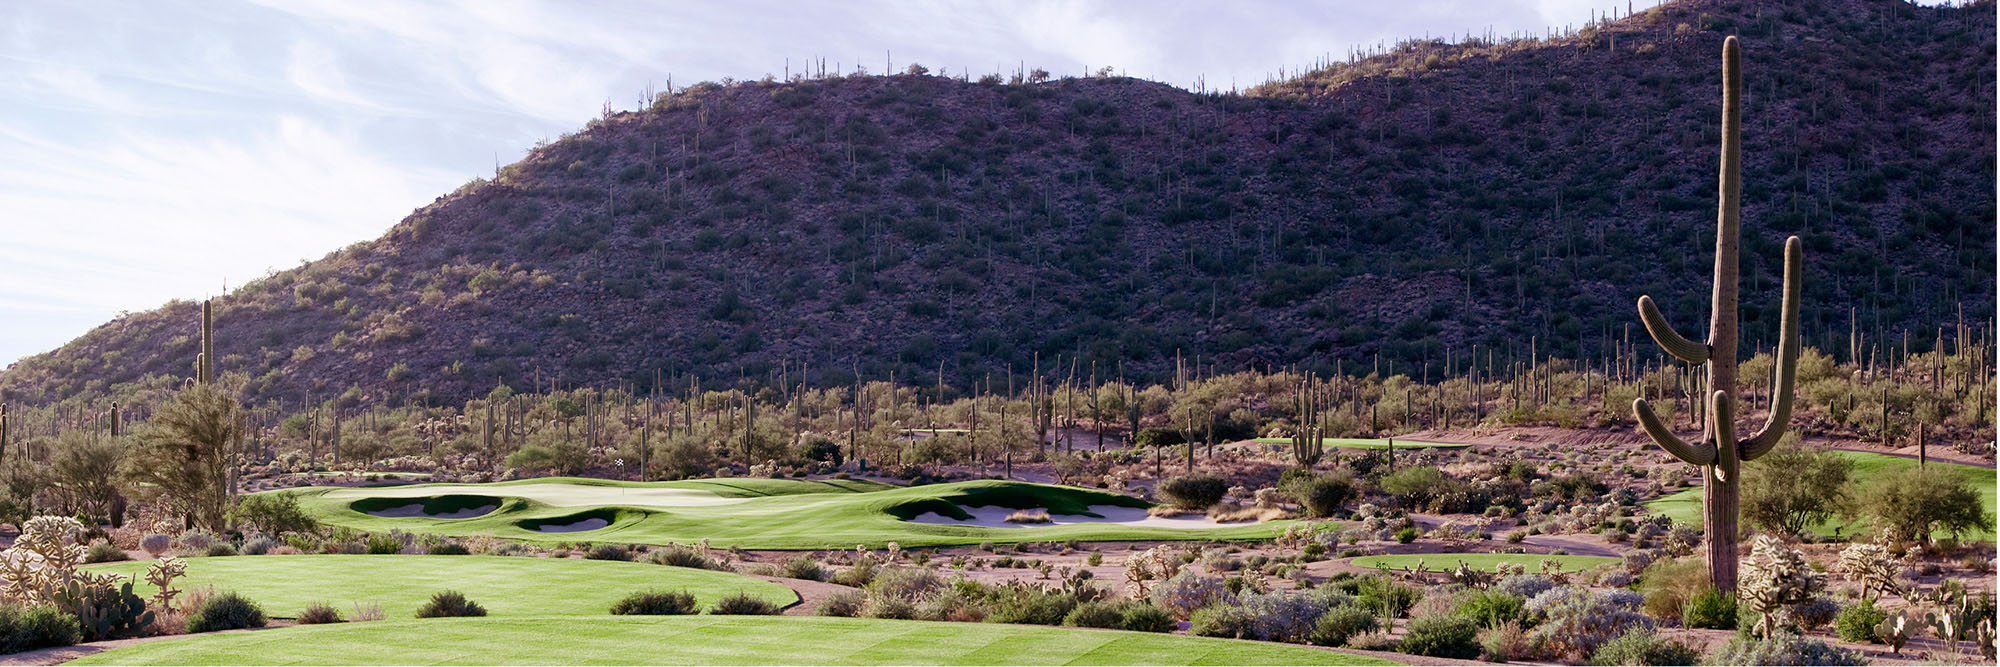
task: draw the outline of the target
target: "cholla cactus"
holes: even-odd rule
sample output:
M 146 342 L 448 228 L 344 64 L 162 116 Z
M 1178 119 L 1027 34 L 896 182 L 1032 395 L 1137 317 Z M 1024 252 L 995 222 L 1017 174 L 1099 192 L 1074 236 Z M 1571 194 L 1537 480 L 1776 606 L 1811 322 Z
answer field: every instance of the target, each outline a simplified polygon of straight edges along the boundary
M 1268 487 L 1255 490 L 1254 496 L 1257 507 L 1269 509 L 1278 507 L 1281 503 L 1283 499 L 1282 495 L 1277 489 Z
M 172 609 L 172 601 L 181 591 L 173 587 L 174 581 L 186 573 L 186 563 L 179 558 L 168 556 L 152 563 L 148 569 L 147 578 L 148 583 L 156 587 L 157 591 L 152 601 L 163 609 Z
M 1144 598 L 1149 592 L 1150 582 L 1171 578 L 1180 572 L 1183 563 L 1166 546 L 1160 545 L 1126 558 L 1125 563 L 1127 582 L 1136 597 Z
M 1750 610 L 1759 614 L 1757 632 L 1768 639 L 1774 627 L 1776 614 L 1789 606 L 1805 602 L 1824 588 L 1823 576 L 1813 571 L 1801 553 L 1773 537 L 1766 535 L 1757 538 L 1753 545 L 1751 557 L 1744 570 L 1744 575 L 1740 581 L 1739 598 Z
M 88 586 L 108 586 L 116 577 L 78 570 L 87 552 L 80 539 L 84 531 L 82 524 L 73 518 L 54 516 L 38 516 L 24 523 L 13 547 L 0 552 L 0 578 L 5 578 L 4 595 L 7 599 L 33 604 L 49 603 L 72 589 L 73 583 Z
M 1901 567 L 1884 546 L 1878 544 L 1856 543 L 1843 550 L 1838 561 L 1838 567 L 1852 580 L 1860 582 L 1862 586 L 1861 597 L 1867 599 L 1872 588 L 1886 594 L 1899 594 L 1902 588 L 1896 578 Z

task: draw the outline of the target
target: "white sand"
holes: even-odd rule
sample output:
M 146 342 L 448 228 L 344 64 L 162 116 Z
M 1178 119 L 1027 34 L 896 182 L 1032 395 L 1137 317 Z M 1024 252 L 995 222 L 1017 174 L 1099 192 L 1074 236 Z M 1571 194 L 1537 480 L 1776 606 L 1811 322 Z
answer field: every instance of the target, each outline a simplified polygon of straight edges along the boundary
M 485 515 L 497 509 L 497 505 L 489 505 L 473 508 L 469 508 L 451 512 L 432 514 L 425 512 L 421 503 L 405 505 L 366 513 L 373 516 L 388 518 L 400 518 L 419 517 L 445 519 L 456 519 L 471 518 Z
M 609 521 L 601 518 L 589 518 L 579 522 L 570 524 L 546 524 L 539 526 L 536 530 L 540 532 L 551 533 L 558 533 L 579 532 L 600 529 L 609 525 Z
M 1014 528 L 1090 523 L 1150 527 L 1194 529 L 1210 529 L 1246 525 L 1242 523 L 1222 523 L 1203 515 L 1190 515 L 1182 517 L 1151 517 L 1145 509 L 1107 505 L 1089 506 L 1090 511 L 1104 517 L 1100 518 L 1078 515 L 1050 514 L 1048 523 L 1025 524 L 1005 522 L 1005 518 L 1020 510 L 997 506 L 987 507 L 974 506 L 962 508 L 974 518 L 967 521 L 960 521 L 932 512 L 917 516 L 909 521 L 930 524 Z
M 460 494 L 471 495 L 520 497 L 555 506 L 589 506 L 618 505 L 667 508 L 735 504 L 747 499 L 726 498 L 707 491 L 664 488 L 634 488 L 557 483 L 500 486 L 455 484 L 443 485 L 345 488 L 327 492 L 328 498 L 362 498 L 373 497 L 412 498 Z

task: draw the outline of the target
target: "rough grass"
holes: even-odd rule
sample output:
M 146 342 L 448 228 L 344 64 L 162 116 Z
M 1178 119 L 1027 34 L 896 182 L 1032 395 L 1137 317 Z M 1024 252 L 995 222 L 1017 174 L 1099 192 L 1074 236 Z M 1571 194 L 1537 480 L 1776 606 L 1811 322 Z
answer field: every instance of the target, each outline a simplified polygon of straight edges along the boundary
M 324 664 L 328 665 L 651 664 L 722 665 L 759 664 L 898 665 L 910 664 L 1247 665 L 1397 665 L 1377 658 L 1294 645 L 1132 632 L 1037 626 L 814 617 L 610 616 L 594 618 L 435 619 L 304 626 L 145 643 L 89 655 L 68 665 Z
M 1349 438 L 1322 438 L 1322 442 L 1325 447 L 1352 449 L 1385 450 L 1389 447 L 1389 439 Z M 1395 449 L 1441 448 L 1464 448 L 1472 445 L 1457 443 L 1442 443 L 1395 440 L 1394 445 Z M 1252 441 L 1261 444 L 1275 444 L 1290 445 L 1292 441 L 1288 438 L 1257 438 Z
M 291 556 L 247 556 L 187 559 L 188 575 L 181 585 L 184 590 L 208 585 L 233 590 L 262 606 L 271 617 L 294 618 L 314 602 L 325 602 L 344 612 L 360 605 L 378 604 L 390 619 L 409 618 L 436 592 L 455 589 L 481 604 L 494 616 L 603 615 L 617 602 L 635 591 L 655 589 L 687 590 L 704 606 L 740 591 L 785 606 L 799 600 L 788 587 L 729 573 L 619 561 L 487 556 L 356 555 L 295 555 Z M 147 561 L 90 566 L 93 571 L 140 576 L 133 592 L 149 598 L 155 590 L 143 580 Z
M 906 521 L 927 512 L 968 519 L 964 506 L 997 506 L 1015 509 L 1044 509 L 1056 514 L 1088 514 L 1092 505 L 1147 507 L 1151 504 L 1128 496 L 1083 488 L 989 480 L 899 488 L 854 480 L 805 481 L 766 479 L 725 479 L 648 483 L 546 478 L 481 485 L 449 484 L 447 494 L 502 497 L 501 507 L 486 515 L 469 519 L 401 518 L 376 517 L 354 509 L 357 502 L 372 508 L 378 501 L 363 502 L 369 489 L 298 488 L 301 505 L 323 523 L 371 531 L 402 530 L 457 535 L 485 535 L 533 542 L 584 541 L 649 544 L 694 543 L 708 538 L 714 546 L 765 549 L 831 549 L 867 545 L 878 549 L 893 541 L 905 547 L 968 545 L 982 542 L 1267 539 L 1282 531 L 1286 521 L 1202 530 L 1083 523 L 1015 528 L 925 524 Z M 679 507 L 553 504 L 508 494 L 510 490 L 533 484 L 616 486 L 711 494 L 739 500 L 728 504 Z M 571 523 L 584 513 L 610 521 L 604 529 L 546 534 L 532 529 L 538 525 Z M 397 494 L 410 494 L 429 485 L 394 487 Z M 397 504 L 421 502 L 419 497 L 398 498 Z
M 1697 485 L 1646 503 L 1648 508 L 1681 522 L 1701 526 L 1701 487 Z M 1834 454 L 1848 458 L 1856 463 L 1851 479 L 1865 481 L 1884 472 L 1917 466 L 1917 460 L 1875 453 L 1835 450 Z M 1996 509 L 1996 471 L 1990 468 L 1933 461 L 1927 465 L 1943 467 L 1961 475 L 1970 482 L 1983 499 L 1985 511 L 1992 517 Z M 1867 522 L 1863 520 L 1850 521 L 1839 515 L 1810 528 L 1817 534 L 1831 537 L 1838 529 L 1841 536 L 1867 530 Z M 1990 524 L 1983 530 L 1969 531 L 1962 536 L 1969 540 L 1992 541 L 1996 535 Z
M 1469 566 L 1482 571 L 1496 571 L 1502 563 L 1519 563 L 1530 572 L 1538 571 L 1542 560 L 1555 559 L 1564 571 L 1579 571 L 1607 563 L 1619 562 L 1619 558 L 1600 556 L 1472 553 L 1433 553 L 1429 554 L 1403 554 L 1359 557 L 1352 561 L 1355 566 L 1371 568 L 1385 566 L 1395 569 L 1414 568 L 1421 559 L 1428 571 L 1450 571 L 1463 562 Z

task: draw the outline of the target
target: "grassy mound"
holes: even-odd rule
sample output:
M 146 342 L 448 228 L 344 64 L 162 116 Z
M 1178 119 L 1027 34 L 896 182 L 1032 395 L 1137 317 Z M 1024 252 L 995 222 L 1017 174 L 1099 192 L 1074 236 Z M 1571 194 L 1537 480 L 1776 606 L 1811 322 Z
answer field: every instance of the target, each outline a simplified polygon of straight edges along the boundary
M 326 602 L 348 615 L 356 604 L 378 604 L 389 619 L 412 618 L 417 608 L 439 590 L 457 590 L 487 608 L 492 616 L 601 615 L 624 596 L 639 590 L 688 590 L 702 606 L 741 591 L 785 606 L 797 601 L 797 595 L 784 586 L 730 573 L 619 561 L 483 556 L 355 555 L 294 555 L 290 556 L 244 556 L 188 559 L 188 576 L 182 589 L 212 585 L 218 590 L 233 590 L 262 606 L 272 617 L 291 618 L 313 602 Z M 90 570 L 139 577 L 134 593 L 151 597 L 154 588 L 144 582 L 147 561 L 94 565 Z
M 128 646 L 74 660 L 71 665 L 323 664 L 327 665 L 646 664 L 725 665 L 751 664 L 916 665 L 1033 664 L 1123 665 L 1400 665 L 1364 655 L 1294 645 L 1145 633 L 1039 626 L 810 617 L 622 616 L 593 618 L 441 619 L 302 626 L 255 632 L 211 635 Z
M 1093 515 L 1090 506 L 1148 507 L 1149 503 L 1123 495 L 1084 488 L 990 480 L 910 487 L 846 480 L 722 479 L 648 483 L 548 478 L 489 484 L 414 485 L 376 488 L 310 488 L 294 490 L 305 509 L 327 524 L 372 531 L 396 528 L 453 535 L 484 535 L 538 542 L 581 541 L 653 544 L 692 543 L 708 538 L 714 546 L 773 549 L 822 549 L 898 543 L 906 547 L 978 544 L 982 542 L 1149 540 L 1261 539 L 1275 536 L 1286 524 L 1279 522 L 1197 530 L 1099 523 L 1085 523 L 1017 528 L 924 524 L 906 520 L 930 512 L 953 518 L 967 517 L 964 507 L 997 506 L 1019 509 L 1043 508 L 1058 514 Z M 495 496 L 506 500 L 497 511 L 475 518 L 448 520 L 423 517 L 378 517 L 353 509 L 358 500 L 386 495 L 389 506 L 406 505 L 428 495 Z M 540 532 L 544 525 L 569 525 L 593 517 L 607 520 L 604 528 L 562 533 Z
M 1356 566 L 1369 568 L 1386 567 L 1396 569 L 1415 568 L 1421 560 L 1428 571 L 1448 571 L 1454 569 L 1462 562 L 1477 570 L 1490 572 L 1495 571 L 1503 564 L 1520 564 L 1530 572 L 1538 572 L 1541 561 L 1554 559 L 1564 571 L 1581 571 L 1607 563 L 1620 562 L 1617 557 L 1597 556 L 1472 553 L 1432 553 L 1428 554 L 1405 554 L 1370 556 L 1356 558 L 1351 562 Z
M 1698 485 L 1646 503 L 1648 508 L 1681 522 L 1699 526 L 1702 522 L 1701 513 L 1702 491 Z M 1835 451 L 1834 454 L 1854 460 L 1855 466 L 1851 479 L 1864 481 L 1882 473 L 1917 466 L 1917 460 L 1869 452 Z M 1942 467 L 1964 476 L 1982 496 L 1986 513 L 1994 516 L 1996 508 L 1996 471 L 1990 468 L 1932 461 L 1928 465 Z M 1810 529 L 1823 536 L 1850 535 L 1868 529 L 1866 520 L 1849 521 L 1842 517 L 1836 516 Z M 1966 539 L 1992 541 L 1996 537 L 1992 526 L 1963 534 Z

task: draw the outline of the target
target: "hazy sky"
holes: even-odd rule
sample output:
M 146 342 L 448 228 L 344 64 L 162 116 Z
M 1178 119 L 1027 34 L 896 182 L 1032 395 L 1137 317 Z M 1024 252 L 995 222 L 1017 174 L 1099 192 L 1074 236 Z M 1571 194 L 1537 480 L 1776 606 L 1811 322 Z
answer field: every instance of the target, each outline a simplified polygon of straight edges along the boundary
M 199 298 L 380 234 L 413 209 L 524 154 L 535 142 L 577 129 L 605 107 L 635 108 L 647 86 L 782 74 L 816 56 L 851 72 L 857 60 L 871 72 L 915 62 L 954 73 L 1011 71 L 1021 63 L 1071 75 L 1110 65 L 1130 75 L 1187 87 L 1203 76 L 1211 88 L 1245 87 L 1347 49 L 1410 36 L 1529 31 L 1582 22 L 1626 0 L 1427 0 L 1032 2 L 800 2 L 773 0 L 656 3 L 483 0 L 436 2 L 353 0 L 75 2 L 8 0 L 0 5 L 0 294 L 0 365 L 57 346 L 124 311 L 148 310 L 174 298 Z M 1658 0 L 1634 0 L 1641 11 Z

